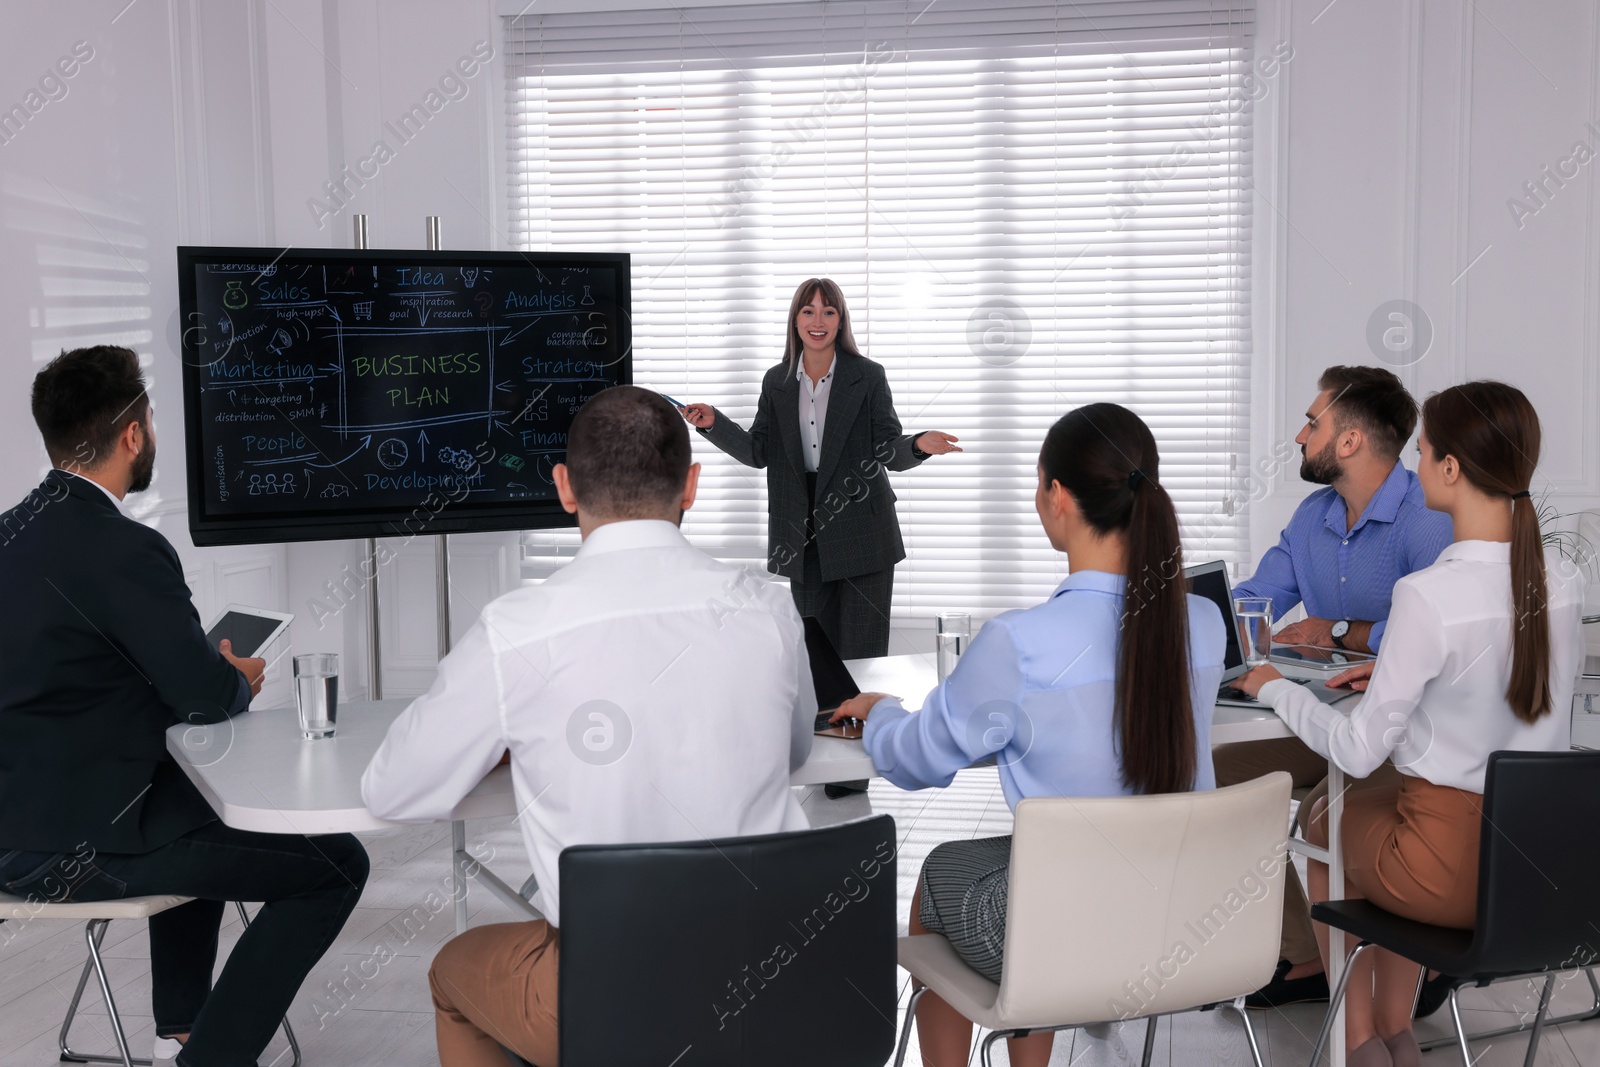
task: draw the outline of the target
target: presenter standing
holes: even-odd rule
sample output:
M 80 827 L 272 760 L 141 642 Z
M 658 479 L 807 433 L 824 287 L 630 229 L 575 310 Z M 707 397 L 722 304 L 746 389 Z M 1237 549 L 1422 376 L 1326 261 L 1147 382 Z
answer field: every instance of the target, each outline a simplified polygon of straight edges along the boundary
M 930 456 L 961 450 L 952 435 L 935 430 L 914 435 L 902 433 L 883 368 L 860 353 L 852 334 L 847 306 L 839 287 L 830 279 L 812 278 L 799 285 L 790 304 L 785 357 L 765 374 L 754 421 L 748 431 L 707 404 L 687 404 L 681 409 L 687 421 L 719 448 L 746 466 L 766 469 L 769 501 L 769 571 L 789 578 L 796 607 L 802 616 L 816 617 L 844 659 L 887 655 L 894 565 L 906 556 L 886 472 L 913 469 Z

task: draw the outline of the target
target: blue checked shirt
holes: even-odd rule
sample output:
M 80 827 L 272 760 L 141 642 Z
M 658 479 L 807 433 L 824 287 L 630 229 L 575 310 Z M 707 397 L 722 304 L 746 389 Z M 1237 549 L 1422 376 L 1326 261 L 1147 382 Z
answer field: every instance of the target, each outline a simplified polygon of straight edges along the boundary
M 1453 539 L 1452 521 L 1446 514 L 1427 509 L 1417 476 L 1398 462 L 1353 527 L 1346 529 L 1348 509 L 1333 487 L 1321 488 L 1302 501 L 1275 546 L 1264 555 L 1253 576 L 1234 587 L 1234 596 L 1271 596 L 1275 621 L 1303 601 L 1308 615 L 1324 619 L 1373 621 L 1369 644 L 1376 653 L 1383 638 L 1395 583 L 1402 577 L 1432 565 Z
M 896 698 L 885 698 L 873 706 L 864 729 L 864 745 L 882 776 L 903 789 L 948 786 L 958 770 L 994 755 L 1008 806 L 1030 796 L 1127 796 L 1113 727 L 1114 687 L 1123 608 L 1124 576 L 1083 570 L 1069 576 L 1049 600 L 1032 608 L 1007 612 L 986 623 L 948 678 L 927 695 L 919 712 L 908 713 Z M 1191 701 L 1197 748 L 1197 790 L 1215 786 L 1210 739 L 1214 701 L 1223 670 L 1225 628 L 1217 607 L 1205 598 L 1189 595 Z

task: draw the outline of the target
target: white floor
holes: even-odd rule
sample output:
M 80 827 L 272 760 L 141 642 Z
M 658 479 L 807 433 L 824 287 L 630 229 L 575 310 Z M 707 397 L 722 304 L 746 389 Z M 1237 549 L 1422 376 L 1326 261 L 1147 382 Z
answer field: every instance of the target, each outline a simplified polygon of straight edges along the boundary
M 336 945 L 308 980 L 291 1014 L 309 1067 L 420 1067 L 437 1063 L 426 974 L 431 955 L 454 932 L 451 908 L 431 912 L 449 887 L 448 828 L 440 826 L 364 835 L 374 870 L 363 899 Z M 84 957 L 81 926 L 60 921 L 0 924 L 0 1067 L 40 1067 L 57 1062 L 55 1036 Z M 992 769 L 963 772 L 949 790 L 906 793 L 877 780 L 871 785 L 871 809 L 895 816 L 901 845 L 898 873 L 902 926 L 917 873 L 927 852 L 942 840 L 1009 832 L 1010 817 Z M 1249 1064 L 1249 1053 L 1238 1017 L 1229 1011 L 1187 1014 L 1160 1024 L 1155 1062 L 1160 1065 Z M 148 1057 L 154 1033 L 149 1004 L 148 945 L 140 922 L 113 923 L 105 945 L 114 986 L 134 1055 Z M 1324 1006 L 1311 1005 L 1252 1015 L 1269 1065 L 1304 1065 Z M 1075 1030 L 1058 1034 L 1052 1064 L 1097 1067 L 1138 1063 L 1144 1032 L 1139 1022 L 1102 1041 Z M 1533 1016 L 1538 991 L 1531 983 L 1509 983 L 1464 993 L 1468 1029 L 1490 1029 Z M 1546 1032 L 1537 1062 L 1550 1067 L 1600 1065 L 1600 1020 Z M 513 882 L 527 873 L 520 839 L 504 820 L 470 827 L 471 838 L 493 848 L 492 866 Z M 72 1038 L 79 1051 L 114 1051 L 104 1007 L 92 982 Z M 1512 1036 L 1474 1046 L 1474 1067 L 1521 1064 L 1527 1039 Z M 830 802 L 818 794 L 807 798 L 806 810 L 843 818 L 867 812 L 864 797 Z M 511 920 L 518 917 L 480 891 L 469 896 L 473 923 Z M 1582 1010 L 1589 987 L 1580 977 L 1561 986 L 1554 999 L 1557 1011 Z M 1460 1056 L 1448 1047 L 1424 1055 L 1425 1064 L 1457 1065 Z M 286 1064 L 288 1055 L 280 1036 L 260 1062 Z M 1423 1024 L 1426 1034 L 1444 1034 L 1444 1012 Z M 238 933 L 235 919 L 224 932 L 224 954 Z M 402 946 L 385 964 L 378 945 Z M 914 1038 L 907 1062 L 920 1065 Z

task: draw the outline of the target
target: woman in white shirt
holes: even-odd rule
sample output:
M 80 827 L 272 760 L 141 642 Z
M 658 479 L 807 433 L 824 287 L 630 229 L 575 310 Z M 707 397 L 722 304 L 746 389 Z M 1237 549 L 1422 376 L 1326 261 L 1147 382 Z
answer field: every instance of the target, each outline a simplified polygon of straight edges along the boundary
M 905 789 L 948 786 L 958 770 L 994 755 L 1008 806 L 1028 796 L 1111 796 L 1209 789 L 1215 784 L 1210 752 L 1211 705 L 1223 670 L 1225 627 L 1214 604 L 1185 590 L 1175 507 L 1159 479 L 1157 447 L 1148 427 L 1129 409 L 1103 402 L 1080 408 L 1059 419 L 1048 433 L 1039 457 L 1036 509 L 1052 547 L 1067 553 L 1069 575 L 1046 602 L 990 619 L 950 675 L 910 714 L 893 698 L 872 692 L 850 699 L 834 715 L 865 718 L 864 744 L 883 777 Z M 911 934 L 942 933 L 963 960 L 993 982 L 1001 978 L 1011 837 L 941 843 L 924 863 L 909 924 Z M 918 1002 L 917 1020 L 924 1067 L 956 1067 L 967 1063 L 972 1024 L 938 996 L 926 992 Z M 1051 1033 L 1010 1040 L 1009 1061 L 1017 1067 L 1041 1067 L 1050 1059 Z
M 1544 549 L 1529 487 L 1541 448 L 1538 417 L 1523 392 L 1502 383 L 1479 380 L 1434 394 L 1423 406 L 1417 471 L 1428 507 L 1451 515 L 1455 539 L 1432 566 L 1401 579 L 1395 586 L 1387 635 L 1378 661 L 1332 679 L 1367 691 L 1348 715 L 1319 702 L 1267 665 L 1235 683 L 1271 705 L 1301 739 L 1353 776 L 1365 777 L 1390 757 L 1402 776 L 1399 786 L 1351 792 L 1342 823 L 1347 898 L 1363 898 L 1406 918 L 1467 930 L 1475 926 L 1482 799 L 1488 755 L 1496 750 L 1559 751 L 1569 748 L 1571 691 L 1583 656 L 1581 625 L 1583 583 L 1574 566 Z M 1362 956 L 1351 972 L 1345 1004 L 1349 1067 L 1414 1067 L 1421 1062 L 1410 1019 L 1419 966 L 1376 948 Z M 1311 899 L 1328 899 L 1327 867 L 1310 864 Z M 1325 845 L 1326 821 L 1319 803 L 1309 837 Z M 1328 932 L 1317 926 L 1325 965 L 1328 960 Z

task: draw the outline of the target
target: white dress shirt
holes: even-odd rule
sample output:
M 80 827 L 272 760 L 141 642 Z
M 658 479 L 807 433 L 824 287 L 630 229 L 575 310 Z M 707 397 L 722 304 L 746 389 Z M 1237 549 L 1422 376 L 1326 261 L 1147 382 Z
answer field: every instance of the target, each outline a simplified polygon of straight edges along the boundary
M 802 358 L 797 369 L 797 378 L 800 384 L 799 397 L 799 419 L 806 472 L 816 473 L 819 469 L 820 451 L 833 375 L 837 366 L 836 358 L 827 371 L 815 384 L 806 372 Z
M 1302 741 L 1352 775 L 1365 778 L 1390 756 L 1398 770 L 1436 784 L 1483 793 L 1488 755 L 1496 750 L 1563 751 L 1570 747 L 1572 689 L 1585 657 L 1581 621 L 1584 580 L 1575 566 L 1553 551 L 1546 551 L 1547 610 L 1550 641 L 1550 711 L 1531 724 L 1516 717 L 1505 697 L 1510 678 L 1514 613 L 1510 593 L 1510 544 L 1505 542 L 1461 541 L 1446 547 L 1435 564 L 1396 582 L 1386 637 L 1367 691 L 1348 714 L 1324 704 L 1292 682 L 1277 679 L 1262 687 L 1259 698 L 1272 706 Z
M 802 829 L 809 825 L 789 786 L 789 773 L 808 757 L 817 706 L 799 618 L 788 591 L 753 573 L 720 562 L 689 545 L 675 525 L 662 520 L 609 523 L 591 532 L 570 564 L 538 586 L 518 589 L 495 600 L 441 665 L 434 685 L 397 719 L 362 778 L 363 799 L 375 816 L 406 822 L 442 821 L 508 749 L 520 825 L 540 891 L 533 902 L 559 927 L 558 856 L 569 845 L 696 840 Z

